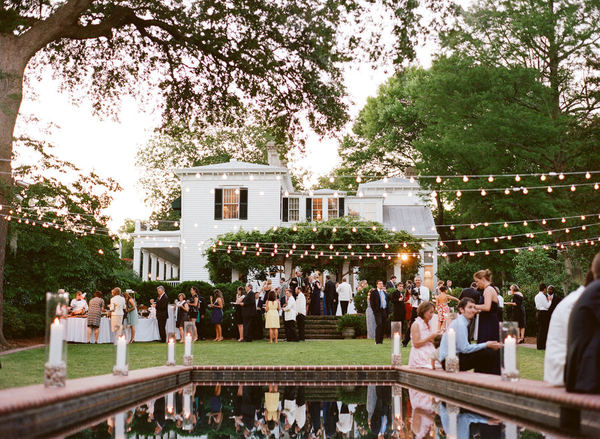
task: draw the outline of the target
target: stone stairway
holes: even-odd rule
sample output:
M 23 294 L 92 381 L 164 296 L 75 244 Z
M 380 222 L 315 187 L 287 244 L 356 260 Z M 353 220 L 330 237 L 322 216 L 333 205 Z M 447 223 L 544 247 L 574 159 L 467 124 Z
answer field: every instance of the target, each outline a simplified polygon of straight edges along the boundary
M 306 317 L 305 326 L 305 333 L 306 339 L 341 339 L 343 338 L 341 334 L 337 329 L 337 318 L 334 316 L 312 316 L 310 315 Z M 285 339 L 285 331 L 283 318 L 280 318 L 280 324 L 279 339 Z M 268 330 L 264 329 L 264 335 L 268 340 Z

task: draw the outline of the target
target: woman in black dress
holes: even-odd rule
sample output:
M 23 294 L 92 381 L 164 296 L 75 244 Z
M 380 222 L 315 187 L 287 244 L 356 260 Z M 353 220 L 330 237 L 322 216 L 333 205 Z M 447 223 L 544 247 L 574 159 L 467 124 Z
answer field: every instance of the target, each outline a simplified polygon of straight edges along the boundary
M 312 286 L 312 290 L 310 294 L 310 302 L 309 315 L 321 315 L 321 286 L 319 281 L 315 280 Z
M 498 290 L 492 284 L 492 278 L 491 273 L 488 269 L 479 271 L 474 274 L 474 279 L 477 284 L 478 289 L 484 290 L 480 300 L 480 304 L 476 305 L 476 308 L 479 312 L 478 336 L 477 343 L 484 343 L 488 341 L 499 341 L 498 298 Z M 500 375 L 500 360 L 499 351 L 496 351 L 497 360 L 494 365 L 493 373 Z
M 179 328 L 180 334 L 180 343 L 183 343 L 184 339 L 184 325 L 189 319 L 189 305 L 186 299 L 185 293 L 180 293 L 178 296 L 178 300 L 175 301 L 177 315 L 176 318 L 176 327 Z
M 235 323 L 238 329 L 239 335 L 238 342 L 242 342 L 244 337 L 243 336 L 243 328 L 242 307 L 242 303 L 245 297 L 245 293 L 244 288 L 240 286 L 241 287 L 237 287 L 236 300 L 233 304 L 235 307 L 235 312 L 234 317 Z
M 519 330 L 519 343 L 524 343 L 524 339 L 526 326 L 526 315 L 524 303 L 524 297 L 520 291 L 517 285 L 511 285 L 509 292 L 513 297 L 511 302 L 504 303 L 505 305 L 514 306 L 514 310 L 512 314 L 512 320 L 518 322 Z

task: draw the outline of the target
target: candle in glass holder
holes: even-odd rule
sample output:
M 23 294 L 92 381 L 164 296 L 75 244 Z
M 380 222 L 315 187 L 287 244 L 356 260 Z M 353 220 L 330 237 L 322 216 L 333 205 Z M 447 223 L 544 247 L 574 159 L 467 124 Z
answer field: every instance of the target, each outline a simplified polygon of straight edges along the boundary
M 394 333 L 393 342 L 393 354 L 396 355 L 400 355 L 400 334 L 397 332 Z
M 455 331 L 453 328 L 449 328 L 447 332 L 448 354 L 447 356 L 451 358 L 456 356 L 456 336 Z
M 117 341 L 117 349 L 116 362 L 116 366 L 118 370 L 124 370 L 126 365 L 126 347 L 127 343 L 125 335 L 120 335 Z
M 63 337 L 63 325 L 59 318 L 55 318 L 54 322 L 51 325 L 50 335 L 49 350 L 49 364 L 53 366 L 61 365 L 62 359 Z
M 121 413 L 120 413 L 115 416 L 114 425 L 114 435 L 115 439 L 124 439 L 126 438 L 125 429 L 125 413 L 123 412 Z
M 517 371 L 516 354 L 516 339 L 511 336 L 507 336 L 504 342 L 504 365 L 506 372 L 512 373 Z
M 174 392 L 172 392 L 167 395 L 166 408 L 167 413 L 171 414 L 174 413 Z
M 175 341 L 173 338 L 169 338 L 168 343 L 168 363 L 172 364 L 175 363 Z
M 186 334 L 185 337 L 185 350 L 184 355 L 187 356 L 191 356 L 191 350 L 192 338 L 191 334 Z

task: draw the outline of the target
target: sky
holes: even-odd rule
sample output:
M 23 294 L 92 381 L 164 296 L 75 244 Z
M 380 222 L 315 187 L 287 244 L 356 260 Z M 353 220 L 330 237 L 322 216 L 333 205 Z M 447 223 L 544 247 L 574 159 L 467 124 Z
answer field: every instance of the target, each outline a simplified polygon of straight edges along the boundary
M 109 224 L 110 229 L 116 232 L 126 218 L 146 220 L 152 211 L 144 202 L 144 193 L 138 182 L 142 172 L 135 165 L 136 152 L 147 142 L 161 122 L 160 114 L 141 107 L 134 98 L 127 97 L 122 100 L 117 120 L 95 115 L 90 102 L 82 101 L 75 105 L 69 95 L 60 91 L 60 84 L 48 74 L 38 81 L 32 81 L 30 92 L 25 94 L 17 124 L 16 134 L 31 134 L 32 126 L 25 116 L 33 116 L 39 120 L 38 127 L 50 126 L 50 130 L 42 136 L 55 146 L 54 154 L 73 163 L 85 172 L 93 171 L 103 178 L 111 177 L 120 183 L 123 190 L 114 194 L 114 198 L 106 213 L 112 218 Z M 384 66 L 374 70 L 367 64 L 347 68 L 345 78 L 349 96 L 351 118 L 355 118 L 370 96 L 376 96 L 378 87 L 389 77 Z M 304 155 L 293 157 L 294 166 L 307 169 L 316 176 L 326 174 L 339 163 L 338 141 L 332 138 L 320 138 L 314 135 L 309 137 Z M 418 50 L 418 63 L 428 68 L 431 62 L 432 47 L 423 47 Z M 23 156 L 19 164 L 26 163 L 30 157 Z M 351 129 L 351 122 L 346 129 Z

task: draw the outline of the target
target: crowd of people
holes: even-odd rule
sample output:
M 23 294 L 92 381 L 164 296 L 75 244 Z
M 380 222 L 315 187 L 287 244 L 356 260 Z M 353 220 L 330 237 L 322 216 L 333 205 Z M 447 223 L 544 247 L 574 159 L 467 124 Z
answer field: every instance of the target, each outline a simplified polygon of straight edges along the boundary
M 501 346 L 499 324 L 502 320 L 501 304 L 514 307 L 513 318 L 519 325 L 519 343 L 523 343 L 526 320 L 523 295 L 515 284 L 509 290 L 512 301 L 504 303 L 498 289 L 492 282 L 491 271 L 482 269 L 474 274 L 474 281 L 470 287 L 462 290 L 457 302 L 458 316 L 448 324 L 447 303 L 450 297 L 447 293 L 449 285 L 439 284 L 431 298 L 429 289 L 421 285 L 421 279 L 417 277 L 405 287 L 401 282 L 396 284 L 396 290 L 389 295 L 382 280 L 377 282 L 377 287 L 369 292 L 368 301 L 375 325 L 375 343 L 380 344 L 388 327 L 388 316 L 393 314 L 393 320 L 405 323 L 404 345 L 411 341 L 409 367 L 433 369 L 444 366 L 448 356 L 448 329 L 452 328 L 455 335 L 456 350 L 461 371 L 472 369 L 477 372 L 500 375 L 500 358 L 498 350 Z M 600 394 L 600 252 L 595 257 L 583 285 L 562 299 L 553 286 L 539 285 L 539 293 L 535 296 L 536 316 L 538 326 L 537 349 L 545 349 L 544 381 L 556 386 L 565 386 L 568 391 Z M 437 325 L 433 320 L 436 309 L 438 313 Z

